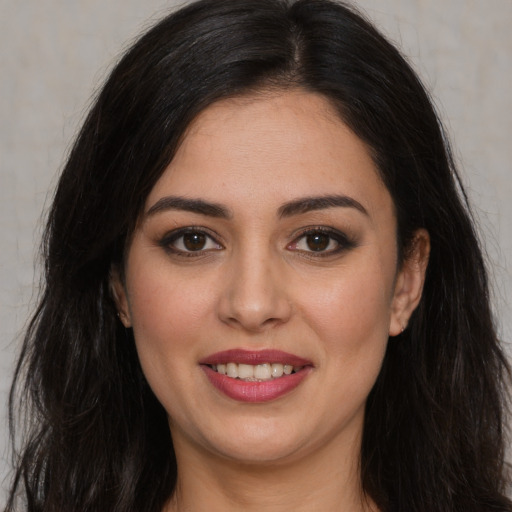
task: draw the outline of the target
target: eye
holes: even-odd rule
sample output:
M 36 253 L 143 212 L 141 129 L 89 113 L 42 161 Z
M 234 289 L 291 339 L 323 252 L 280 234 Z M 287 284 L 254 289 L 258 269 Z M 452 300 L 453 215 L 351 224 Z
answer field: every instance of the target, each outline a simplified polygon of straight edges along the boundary
M 206 251 L 219 250 L 223 249 L 223 246 L 218 243 L 213 237 L 202 229 L 190 228 L 186 228 L 170 233 L 161 240 L 160 244 L 167 250 L 174 253 L 184 255 L 193 255 L 193 253 L 201 253 Z
M 335 254 L 343 250 L 353 247 L 354 244 L 343 234 L 335 230 L 323 228 L 313 228 L 304 232 L 286 247 L 290 250 L 294 250 L 306 253 L 314 254 L 316 253 L 320 256 Z
M 300 250 L 309 250 L 315 252 L 321 252 L 334 249 L 337 247 L 337 242 L 332 239 L 328 234 L 319 232 L 305 235 L 297 242 L 296 248 Z

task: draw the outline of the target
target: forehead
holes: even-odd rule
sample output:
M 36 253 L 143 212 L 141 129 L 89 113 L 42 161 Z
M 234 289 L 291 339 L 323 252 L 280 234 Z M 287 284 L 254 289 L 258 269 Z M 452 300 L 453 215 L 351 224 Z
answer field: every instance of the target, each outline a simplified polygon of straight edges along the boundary
M 330 102 L 321 95 L 301 90 L 257 93 L 220 101 L 206 108 L 189 126 L 172 161 L 152 190 L 148 199 L 148 207 L 164 194 L 170 194 L 233 202 L 248 208 L 256 201 L 266 205 L 279 204 L 299 196 L 334 194 L 355 195 L 359 201 L 367 203 L 369 210 L 392 206 L 390 196 L 380 177 L 369 150 L 341 119 Z

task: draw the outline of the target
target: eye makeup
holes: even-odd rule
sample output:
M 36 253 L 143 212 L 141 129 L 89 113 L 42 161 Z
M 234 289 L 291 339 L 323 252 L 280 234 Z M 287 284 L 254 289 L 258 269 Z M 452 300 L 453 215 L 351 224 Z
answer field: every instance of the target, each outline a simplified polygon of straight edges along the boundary
M 159 240 L 158 244 L 169 254 L 186 257 L 195 257 L 202 256 L 208 252 L 223 250 L 223 245 L 218 242 L 216 237 L 210 230 L 203 227 L 195 226 L 188 226 L 171 231 Z
M 338 255 L 357 246 L 356 241 L 345 233 L 329 226 L 308 226 L 293 235 L 293 241 L 284 245 L 287 251 L 295 252 L 310 258 L 323 258 Z M 220 237 L 209 229 L 201 226 L 185 226 L 167 233 L 158 241 L 158 245 L 164 249 L 168 254 L 186 258 L 203 256 L 208 253 L 224 250 L 225 246 L 218 241 Z
M 288 250 L 297 251 L 307 254 L 308 257 L 326 257 L 336 255 L 353 248 L 357 245 L 355 241 L 344 233 L 331 227 L 321 226 L 312 226 L 305 229 L 296 236 L 292 242 L 286 246 Z

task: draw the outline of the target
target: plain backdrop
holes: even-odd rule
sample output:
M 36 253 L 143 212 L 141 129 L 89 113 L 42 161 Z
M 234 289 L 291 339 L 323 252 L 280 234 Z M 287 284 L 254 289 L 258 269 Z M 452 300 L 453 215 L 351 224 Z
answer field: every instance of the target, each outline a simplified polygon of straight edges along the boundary
M 0 382 L 0 483 L 6 474 L 8 466 L 6 401 L 16 353 L 19 347 L 19 334 L 26 322 L 37 295 L 38 265 L 35 257 L 43 223 L 43 215 L 68 149 L 93 95 L 122 50 L 141 31 L 176 6 L 179 2 L 155 0 L 0 0 Z M 355 0 L 355 4 L 367 13 L 402 50 L 422 77 L 432 94 L 453 141 L 456 155 L 485 239 L 494 288 L 493 299 L 502 337 L 507 344 L 512 338 L 512 93 L 512 0 Z

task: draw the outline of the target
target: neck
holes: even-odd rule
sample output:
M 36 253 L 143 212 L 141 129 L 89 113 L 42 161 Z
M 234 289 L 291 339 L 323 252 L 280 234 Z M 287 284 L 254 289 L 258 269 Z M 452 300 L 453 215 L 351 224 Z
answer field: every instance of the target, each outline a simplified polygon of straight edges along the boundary
M 231 512 L 254 512 L 264 510 L 274 512 L 304 512 L 314 510 L 326 512 L 377 512 L 376 508 L 361 490 L 359 463 L 360 439 L 352 439 L 350 443 L 341 441 L 331 443 L 325 448 L 311 450 L 307 456 L 293 457 L 286 461 L 276 461 L 261 463 L 235 461 L 198 449 L 180 451 L 180 435 L 174 432 L 178 470 L 178 480 L 176 491 L 164 512 L 186 512 L 200 510 Z

